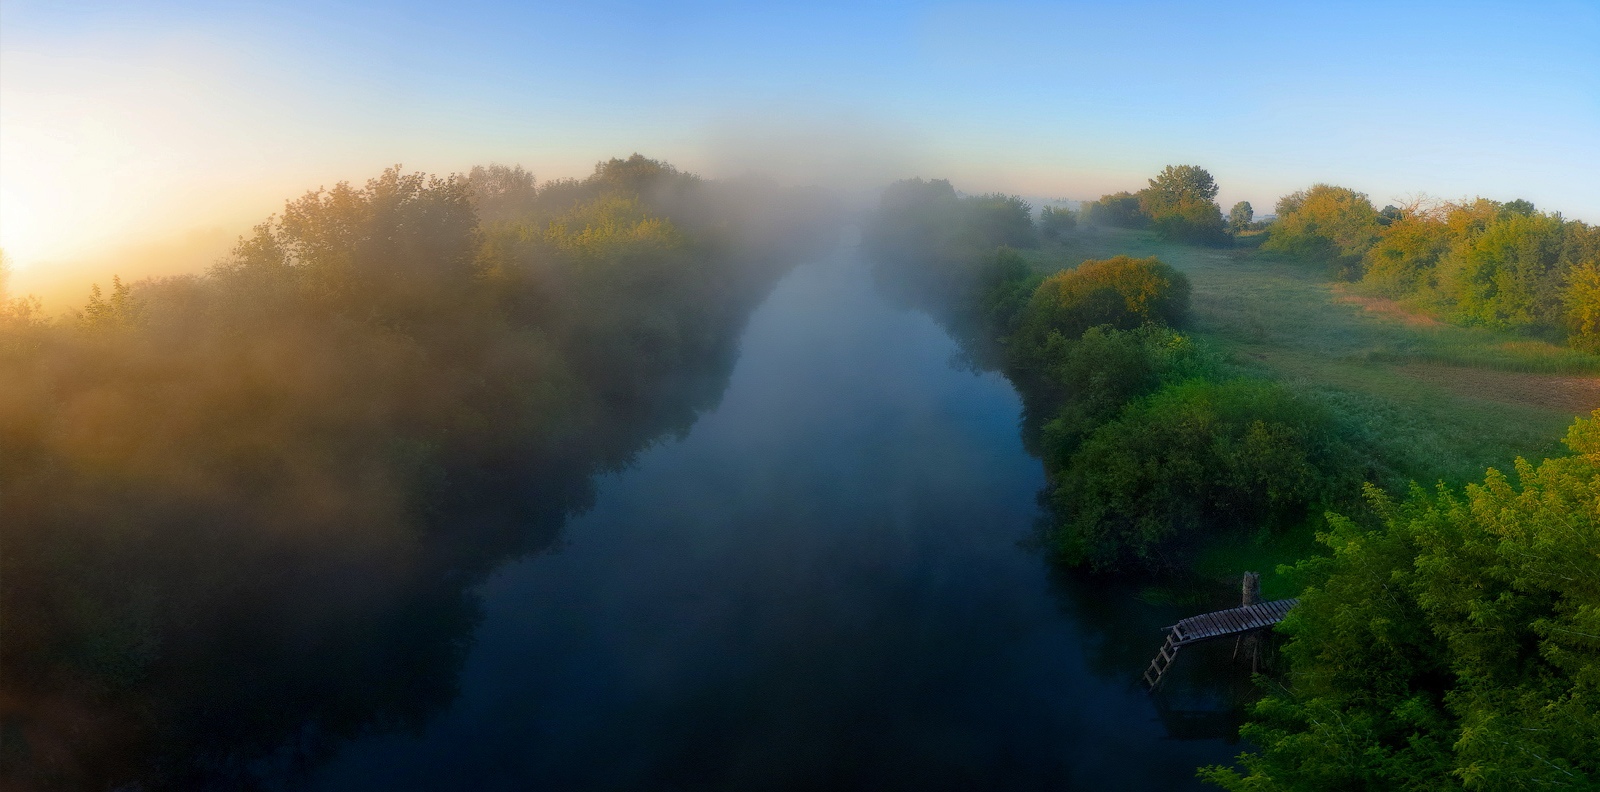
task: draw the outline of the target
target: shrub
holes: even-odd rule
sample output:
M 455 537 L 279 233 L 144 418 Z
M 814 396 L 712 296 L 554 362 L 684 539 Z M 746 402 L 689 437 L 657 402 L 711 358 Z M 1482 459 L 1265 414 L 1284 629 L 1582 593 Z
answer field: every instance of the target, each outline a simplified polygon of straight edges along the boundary
M 1566 440 L 1576 454 L 1533 465 L 1518 459 L 1515 482 L 1491 469 L 1480 485 L 1428 492 L 1416 487 L 1403 503 L 1372 490 L 1369 495 L 1383 523 L 1376 531 L 1332 515 L 1332 532 L 1319 537 L 1333 552 L 1301 561 L 1294 570 L 1308 585 L 1281 629 L 1291 637 L 1283 652 L 1290 665 L 1288 686 L 1273 686 L 1241 733 L 1258 751 L 1241 756 L 1243 771 L 1213 766 L 1203 771 L 1208 780 L 1234 790 L 1468 789 L 1594 789 L 1600 776 L 1600 576 L 1600 420 L 1578 420 Z
M 1095 430 L 1079 447 L 1056 478 L 1050 500 L 1061 521 L 1052 534 L 1053 545 L 1066 561 L 1105 570 L 1134 564 L 1157 568 L 1181 568 L 1201 541 L 1221 533 L 1245 534 L 1277 528 L 1304 519 L 1309 507 L 1323 503 L 1351 474 L 1350 456 L 1326 412 L 1268 381 L 1238 379 L 1220 383 L 1192 379 L 1125 407 L 1119 417 Z
M 1150 219 L 1142 212 L 1138 196 L 1125 191 L 1103 196 L 1097 201 L 1085 204 L 1082 209 L 1082 220 L 1087 224 L 1125 228 L 1144 228 Z
M 1046 207 L 1041 210 L 1039 226 L 1040 234 L 1046 238 L 1059 239 L 1074 230 L 1077 224 L 1077 215 L 1072 210 L 1065 208 Z
M 1377 213 L 1365 194 L 1347 188 L 1318 184 L 1307 190 L 1284 196 L 1276 206 L 1277 218 L 1271 227 L 1270 235 L 1263 248 L 1304 258 L 1325 265 L 1334 276 L 1353 280 L 1361 276 L 1360 261 L 1377 237 L 1379 226 Z
M 1186 319 L 1189 304 L 1190 286 L 1186 276 L 1156 258 L 1134 259 L 1126 255 L 1108 259 L 1086 261 L 1077 268 L 1060 272 L 1044 280 L 1033 293 L 1023 313 L 1018 339 L 1024 348 L 1039 347 L 1053 331 L 1075 340 L 1091 327 L 1104 324 L 1121 329 L 1131 329 L 1147 323 L 1179 325 Z

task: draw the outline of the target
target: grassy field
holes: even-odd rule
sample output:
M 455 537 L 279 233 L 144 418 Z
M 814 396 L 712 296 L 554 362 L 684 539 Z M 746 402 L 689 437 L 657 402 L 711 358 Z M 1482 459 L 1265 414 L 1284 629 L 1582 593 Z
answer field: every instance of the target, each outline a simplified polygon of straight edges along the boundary
M 1393 468 L 1390 484 L 1403 481 L 1464 483 L 1481 479 L 1487 467 L 1508 471 L 1518 456 L 1536 460 L 1565 451 L 1559 442 L 1575 417 L 1600 407 L 1600 358 L 1510 333 L 1445 325 L 1390 301 L 1365 297 L 1327 279 L 1321 268 L 1252 249 L 1209 249 L 1165 243 L 1146 231 L 1105 230 L 1080 233 L 1027 254 L 1045 272 L 1112 255 L 1156 256 L 1188 274 L 1194 286 L 1192 332 L 1230 352 L 1243 365 L 1316 397 L 1339 413 L 1352 430 L 1380 449 Z M 1315 551 L 1312 526 L 1253 547 L 1220 548 L 1204 560 L 1201 571 L 1235 579 L 1240 569 L 1261 569 L 1266 594 L 1287 595 L 1289 584 L 1269 572 L 1274 566 Z

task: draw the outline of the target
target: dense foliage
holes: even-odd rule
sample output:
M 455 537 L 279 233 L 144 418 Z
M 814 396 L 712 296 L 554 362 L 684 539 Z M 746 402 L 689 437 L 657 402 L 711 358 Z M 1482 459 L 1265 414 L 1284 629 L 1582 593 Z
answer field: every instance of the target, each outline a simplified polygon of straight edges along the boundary
M 1276 219 L 1264 248 L 1323 264 L 1337 277 L 1359 278 L 1361 258 L 1376 238 L 1379 227 L 1378 214 L 1366 195 L 1346 188 L 1317 184 L 1310 188 L 1281 198 L 1276 205 Z
M 538 184 L 522 169 L 492 167 L 445 179 L 389 170 L 361 187 L 344 184 L 291 201 L 207 274 L 99 288 L 77 315 L 51 322 L 26 300 L 0 301 L 0 616 L 3 620 L 4 785 L 21 788 L 244 787 L 276 766 L 303 767 L 361 730 L 418 725 L 448 702 L 477 614 L 472 587 L 508 557 L 549 547 L 565 515 L 586 505 L 592 473 L 620 465 L 662 432 L 681 431 L 720 396 L 745 316 L 788 263 L 818 238 L 826 213 L 814 198 L 757 184 L 707 182 L 638 156 L 600 164 L 589 179 Z
M 1104 260 L 1090 260 L 1046 278 L 1034 288 L 1014 333 L 1018 356 L 1021 360 L 1043 345 L 1047 336 L 1053 333 L 1075 339 L 1091 328 L 1102 325 L 1119 329 L 1130 329 L 1149 323 L 1176 325 L 1184 321 L 1188 309 L 1190 286 L 1187 278 L 1156 258 L 1138 259 L 1120 256 Z
M 1533 464 L 1518 460 L 1515 482 L 1493 469 L 1479 485 L 1429 492 L 1416 488 L 1402 501 L 1371 491 L 1382 525 L 1368 528 L 1342 517 L 1331 517 L 1332 530 L 1322 538 L 1333 554 L 1301 561 L 1296 570 L 1308 584 L 1300 603 L 1280 629 L 1291 637 L 1284 651 L 1291 667 L 1287 687 L 1273 687 L 1244 733 L 1260 752 L 1242 755 L 1243 770 L 1209 768 L 1205 775 L 1226 788 L 1243 790 L 1514 789 L 1591 789 L 1600 783 L 1600 418 L 1576 422 L 1566 440 L 1574 455 Z
M 1197 244 L 1214 245 L 1227 241 L 1228 224 L 1215 200 L 1218 190 L 1212 175 L 1202 167 L 1191 165 L 1173 166 L 1169 165 L 1137 193 L 1121 192 L 1102 196 L 1099 200 L 1085 204 L 1081 211 L 1083 222 L 1092 225 L 1126 228 L 1150 228 L 1168 240 Z
M 1215 202 L 1218 188 L 1211 174 L 1203 168 L 1191 165 L 1169 166 L 1148 182 L 1148 187 L 1138 193 L 1140 210 L 1149 220 L 1149 226 L 1166 239 L 1197 244 L 1219 244 L 1227 239 L 1225 222 L 1220 208 Z
M 1360 484 L 1350 479 L 1360 468 L 1332 421 L 1317 406 L 1268 381 L 1236 378 L 1219 382 L 1197 379 L 1183 381 L 1128 404 L 1114 419 L 1096 428 L 1061 464 L 1050 499 L 1061 521 L 1055 533 L 1056 547 L 1066 560 L 1103 569 L 1133 566 L 1182 569 L 1196 550 L 1219 537 L 1246 538 L 1251 531 L 1270 532 L 1304 521 L 1309 511 Z
M 1319 185 L 1280 199 L 1277 218 L 1263 247 L 1327 265 L 1336 276 L 1358 281 L 1375 294 L 1403 299 L 1456 323 L 1520 330 L 1557 338 L 1565 336 L 1575 348 L 1600 349 L 1596 318 L 1600 316 L 1595 273 L 1600 271 L 1600 228 L 1539 211 L 1526 201 L 1499 203 L 1483 199 L 1460 203 L 1420 203 L 1376 211 L 1365 195 L 1344 188 Z
M 1249 229 L 1254 218 L 1253 206 L 1247 201 L 1240 201 L 1233 206 L 1228 215 L 1228 227 L 1230 232 L 1238 233 Z
M 1124 228 L 1142 228 L 1148 226 L 1149 218 L 1140 207 L 1139 197 L 1135 194 L 1124 191 L 1103 196 L 1096 201 L 1084 204 L 1081 210 L 1083 221 L 1088 224 Z
M 885 278 L 910 288 L 920 304 L 935 311 L 980 364 L 1002 369 L 1024 397 L 1024 442 L 1044 459 L 1053 523 L 1045 538 L 1061 560 L 1105 570 L 1137 568 L 1183 569 L 1202 546 L 1223 537 L 1246 538 L 1295 524 L 1360 488 L 1360 455 L 1340 440 L 1331 416 L 1276 383 L 1243 378 L 1219 355 L 1172 329 L 1185 321 L 1191 290 L 1186 276 L 1159 260 L 1121 257 L 1082 263 L 1042 279 L 1022 256 L 1007 248 L 983 251 L 978 244 L 999 241 L 946 224 L 942 242 L 915 235 L 935 218 L 960 218 L 953 190 L 918 181 L 891 186 L 868 232 Z M 1179 184 L 1194 181 L 1195 196 L 1214 196 L 1215 186 L 1201 169 L 1169 169 L 1165 180 Z M 916 246 L 896 247 L 897 240 L 914 240 Z
M 1077 228 L 1077 214 L 1070 209 L 1054 207 L 1044 207 L 1040 212 L 1039 229 L 1040 236 L 1049 239 L 1061 239 Z

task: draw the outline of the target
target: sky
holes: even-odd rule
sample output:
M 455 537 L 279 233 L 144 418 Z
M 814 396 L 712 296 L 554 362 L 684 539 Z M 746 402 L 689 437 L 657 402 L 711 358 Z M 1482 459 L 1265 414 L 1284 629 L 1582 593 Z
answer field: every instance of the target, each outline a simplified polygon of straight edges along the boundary
M 487 162 L 523 163 L 542 178 L 585 175 L 597 160 L 639 152 L 712 177 L 764 170 L 790 183 L 827 182 L 868 197 L 889 180 L 911 176 L 950 178 L 962 190 L 1078 200 L 1140 186 L 1165 164 L 1200 164 L 1216 175 L 1224 206 L 1247 199 L 1262 213 L 1281 195 L 1322 181 L 1364 190 L 1379 206 L 1413 197 L 1523 199 L 1587 222 L 1600 222 L 1600 2 L 1172 3 L 576 3 L 145 2 L 0 0 L 0 246 L 23 284 L 96 267 L 181 271 L 209 264 L 240 235 L 307 189 L 369 178 L 390 165 L 445 174 Z

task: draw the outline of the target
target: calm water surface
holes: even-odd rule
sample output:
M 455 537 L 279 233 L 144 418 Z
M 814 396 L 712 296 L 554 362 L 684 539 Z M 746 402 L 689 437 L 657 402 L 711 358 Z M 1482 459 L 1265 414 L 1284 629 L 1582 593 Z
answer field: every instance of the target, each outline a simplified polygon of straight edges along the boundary
M 1132 684 L 1172 617 L 1104 584 L 1052 580 L 1042 557 L 1022 545 L 1038 516 L 1039 462 L 1024 453 L 1018 434 L 1019 400 L 1004 379 L 952 366 L 957 347 L 927 316 L 893 308 L 875 293 L 868 268 L 849 251 L 793 271 L 753 316 L 724 399 L 682 438 L 667 439 L 600 484 L 596 507 L 568 523 L 560 550 L 504 567 L 481 591 L 486 611 L 452 708 L 417 735 L 374 736 L 351 744 L 313 778 L 320 789 L 1189 789 L 1196 765 L 1227 760 L 1240 749 L 1217 738 L 1192 739 Z

